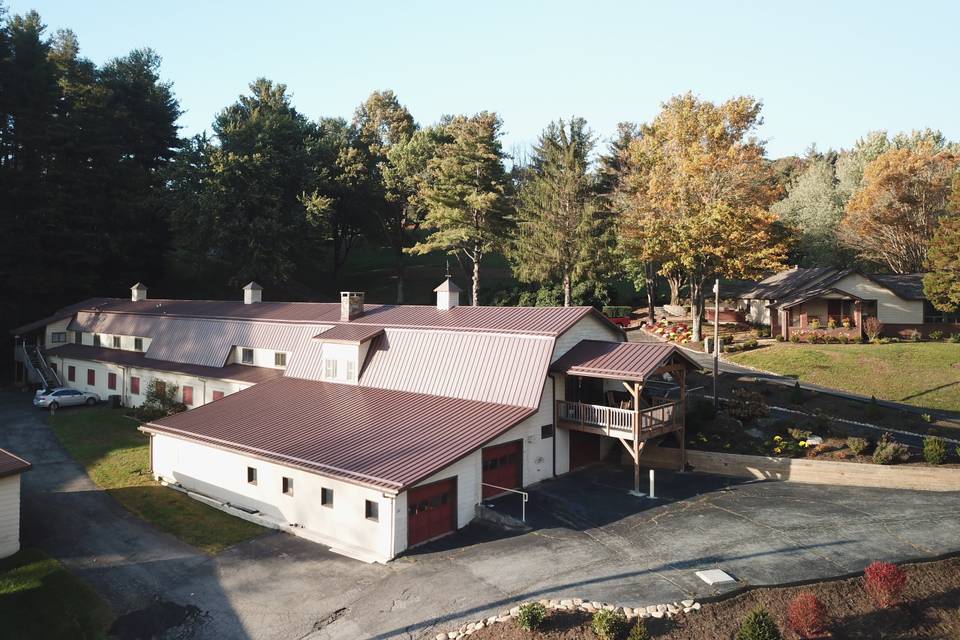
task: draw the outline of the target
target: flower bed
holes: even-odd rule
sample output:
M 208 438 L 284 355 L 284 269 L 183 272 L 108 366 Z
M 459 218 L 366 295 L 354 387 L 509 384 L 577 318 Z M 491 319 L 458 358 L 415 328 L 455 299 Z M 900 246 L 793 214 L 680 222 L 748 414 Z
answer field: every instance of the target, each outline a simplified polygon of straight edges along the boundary
M 650 333 L 679 344 L 686 344 L 691 341 L 692 331 L 686 323 L 672 323 L 665 319 L 661 319 L 652 324 L 645 323 L 642 328 Z

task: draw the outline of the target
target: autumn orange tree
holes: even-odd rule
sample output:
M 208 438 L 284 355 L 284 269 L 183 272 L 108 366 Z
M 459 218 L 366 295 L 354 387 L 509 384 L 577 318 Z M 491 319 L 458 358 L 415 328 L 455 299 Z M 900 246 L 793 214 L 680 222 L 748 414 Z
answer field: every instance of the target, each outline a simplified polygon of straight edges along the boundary
M 861 187 L 855 192 L 848 203 L 839 234 L 841 241 L 856 252 L 861 259 L 884 265 L 895 273 L 915 273 L 924 269 L 931 240 L 939 218 L 945 213 L 950 193 L 951 178 L 958 165 L 958 158 L 949 152 L 937 151 L 928 144 L 919 147 L 892 149 L 881 154 L 866 166 Z
M 778 195 L 769 165 L 764 158 L 764 144 L 752 134 L 760 122 L 761 103 L 749 97 L 738 97 L 717 105 L 688 93 L 668 100 L 655 120 L 643 127 L 629 148 L 629 172 L 626 183 L 629 194 L 620 222 L 623 252 L 630 260 L 659 263 L 661 275 L 682 274 L 690 285 L 693 341 L 700 340 L 704 308 L 704 285 L 711 277 L 751 277 L 783 266 L 788 248 L 785 230 L 768 208 Z

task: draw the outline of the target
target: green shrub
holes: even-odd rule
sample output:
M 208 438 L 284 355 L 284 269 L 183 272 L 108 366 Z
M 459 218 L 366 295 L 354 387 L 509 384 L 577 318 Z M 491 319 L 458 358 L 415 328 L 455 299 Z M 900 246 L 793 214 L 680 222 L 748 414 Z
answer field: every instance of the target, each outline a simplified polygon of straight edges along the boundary
M 775 339 L 778 342 L 784 342 L 785 340 L 782 334 L 778 334 Z
M 943 464 L 946 460 L 948 453 L 947 445 L 945 440 L 939 437 L 933 436 L 924 439 L 923 450 L 924 460 L 930 464 L 937 465 Z
M 742 388 L 737 388 L 731 392 L 732 397 L 726 404 L 726 411 L 728 415 L 741 421 L 746 423 L 758 418 L 768 415 L 768 407 L 761 394 Z
M 903 462 L 909 460 L 909 449 L 904 445 L 895 441 L 889 433 L 884 433 L 876 445 L 872 458 L 874 463 L 883 465 L 894 464 L 898 462 Z
M 527 631 L 533 631 L 537 629 L 541 626 L 547 615 L 547 611 L 544 605 L 538 602 L 524 603 L 519 608 L 519 612 L 517 616 L 517 624 L 523 629 Z
M 771 616 L 761 607 L 759 607 L 745 617 L 736 636 L 736 640 L 782 640 L 782 636 L 776 624 Z
M 846 444 L 853 454 L 858 456 L 865 452 L 870 443 L 866 438 L 856 437 L 850 437 L 846 439 Z
M 632 313 L 632 308 L 628 306 L 611 305 L 602 307 L 602 313 L 608 317 L 629 317 Z
M 641 618 L 636 621 L 628 636 L 628 640 L 650 640 L 651 638 L 643 619 Z
M 953 333 L 948 338 L 949 342 L 954 343 L 960 343 L 960 333 Z
M 921 413 L 921 418 L 924 422 L 928 423 L 932 423 L 933 422 L 933 418 L 931 414 L 927 413 L 923 413 L 922 415 Z
M 798 334 L 794 333 L 789 335 L 789 340 L 790 342 L 795 344 L 800 342 L 800 337 Z
M 602 640 L 616 640 L 623 634 L 627 627 L 627 619 L 622 609 L 607 610 L 602 608 L 593 614 L 591 625 L 593 632 Z
M 742 349 L 752 349 L 758 347 L 758 340 L 754 338 L 746 339 L 742 344 Z
M 931 341 L 941 341 L 944 337 L 944 332 L 940 330 L 934 330 L 929 332 L 928 337 Z
M 179 386 L 153 379 L 147 387 L 144 402 L 133 411 L 133 415 L 142 422 L 146 422 L 185 411 L 188 407 L 177 400 Z
M 697 397 L 688 399 L 686 406 L 686 430 L 688 435 L 693 435 L 699 432 L 703 425 L 714 420 L 716 416 L 716 411 L 712 400 L 708 400 L 702 397 Z

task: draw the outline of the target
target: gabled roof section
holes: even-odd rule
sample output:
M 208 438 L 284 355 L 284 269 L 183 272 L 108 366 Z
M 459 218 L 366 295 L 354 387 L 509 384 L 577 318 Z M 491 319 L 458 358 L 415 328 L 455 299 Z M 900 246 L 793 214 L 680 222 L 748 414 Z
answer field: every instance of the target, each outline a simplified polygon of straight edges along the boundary
M 628 342 L 613 342 L 590 340 L 583 340 L 558 359 L 550 368 L 551 371 L 571 375 L 642 382 L 672 359 L 682 361 L 692 369 L 699 370 L 700 366 L 675 346 L 666 343 Z
M 343 324 L 339 324 L 333 326 L 314 337 L 314 339 L 323 342 L 329 342 L 355 344 L 361 344 L 370 340 L 383 333 L 385 328 L 373 325 Z
M 926 299 L 923 287 L 923 283 L 924 273 L 914 273 L 912 274 L 875 274 L 868 277 L 890 290 L 899 297 L 906 300 L 922 300 Z
M 3 449 L 0 449 L 0 478 L 19 474 L 32 468 L 32 464 L 21 458 Z
M 761 281 L 755 288 L 740 295 L 743 299 L 772 300 L 777 300 L 788 297 L 792 297 L 810 288 L 826 286 L 835 282 L 849 274 L 851 270 L 847 269 L 843 270 L 831 267 L 803 268 L 798 267 L 777 273 Z
M 263 287 L 254 281 L 251 281 L 242 288 L 244 290 L 249 290 L 262 291 Z
M 853 293 L 830 286 L 825 286 L 806 290 L 797 295 L 768 306 L 784 309 L 790 308 L 813 299 L 821 297 L 830 294 L 838 294 L 846 298 L 854 300 L 863 300 Z
M 143 429 L 198 441 L 351 481 L 398 492 L 446 467 L 494 439 L 535 411 L 531 409 L 382 389 L 284 378 L 254 386 L 213 403 L 149 423 Z
M 107 363 L 116 365 L 177 373 L 210 379 L 220 379 L 255 384 L 283 376 L 283 369 L 237 364 L 231 364 L 221 367 L 213 367 L 162 360 L 151 358 L 139 352 L 84 345 L 66 344 L 48 349 L 47 353 L 52 356 Z
M 60 308 L 48 316 L 27 324 L 12 329 L 8 332 L 13 335 L 21 335 L 44 327 L 49 324 L 72 317 L 80 310 L 94 308 L 99 305 L 108 302 L 113 299 L 107 298 L 90 298 L 75 304 Z
M 459 293 L 463 291 L 460 287 L 453 282 L 451 277 L 448 275 L 444 282 L 437 286 L 434 290 L 434 292 L 441 293 Z

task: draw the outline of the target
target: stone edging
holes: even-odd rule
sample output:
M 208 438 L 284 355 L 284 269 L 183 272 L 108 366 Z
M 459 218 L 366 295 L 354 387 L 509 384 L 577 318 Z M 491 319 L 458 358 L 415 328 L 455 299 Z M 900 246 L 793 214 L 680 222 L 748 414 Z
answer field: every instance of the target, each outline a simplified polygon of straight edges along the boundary
M 677 615 L 700 610 L 701 604 L 692 599 L 665 604 L 660 604 L 634 608 L 574 598 L 572 599 L 542 599 L 537 601 L 549 611 L 566 611 L 587 613 L 591 614 L 602 609 L 613 611 L 618 609 L 622 610 L 628 621 L 649 618 L 672 618 Z M 517 618 L 521 606 L 528 603 L 521 603 L 508 610 L 501 611 L 498 615 L 488 617 L 462 625 L 458 629 L 436 635 L 434 640 L 453 640 L 471 635 L 480 629 Z

